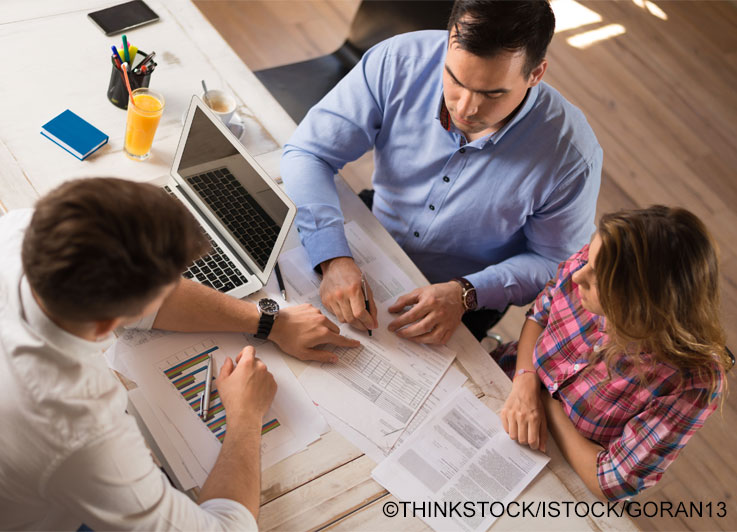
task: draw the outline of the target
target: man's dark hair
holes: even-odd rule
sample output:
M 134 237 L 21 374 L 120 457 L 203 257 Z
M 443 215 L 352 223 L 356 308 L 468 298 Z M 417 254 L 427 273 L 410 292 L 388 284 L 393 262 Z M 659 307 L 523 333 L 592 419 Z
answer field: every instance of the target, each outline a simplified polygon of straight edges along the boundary
M 159 187 L 113 178 L 94 178 L 68 181 L 39 200 L 23 241 L 22 261 L 25 274 L 31 287 L 51 314 L 76 321 L 93 321 L 136 315 L 167 285 L 178 279 L 189 263 L 207 252 L 209 245 L 197 223 L 185 207 Z
M 514 1 L 510 0 L 456 0 L 449 19 L 448 30 L 451 34 L 455 28 L 454 42 L 462 49 L 480 57 L 492 57 L 502 51 L 512 51 L 525 50 L 526 58 L 523 73 L 526 78 L 544 60 L 547 48 L 553 37 L 555 25 L 555 17 L 547 0 Z

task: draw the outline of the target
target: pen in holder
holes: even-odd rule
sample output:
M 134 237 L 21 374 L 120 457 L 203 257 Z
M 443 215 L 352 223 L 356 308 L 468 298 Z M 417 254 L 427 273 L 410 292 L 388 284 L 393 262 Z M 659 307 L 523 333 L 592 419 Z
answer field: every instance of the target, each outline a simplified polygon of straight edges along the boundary
M 122 109 L 127 109 L 129 96 L 125 83 L 122 72 L 116 63 L 115 56 L 111 56 L 112 69 L 107 94 L 109 101 L 114 105 Z M 131 90 L 149 86 L 151 74 L 155 68 L 156 64 L 152 61 L 147 61 L 145 70 L 137 66 L 143 63 L 143 59 L 147 58 L 147 53 L 138 50 L 135 57 L 132 62 L 135 64 L 140 55 L 142 59 L 136 65 L 136 67 L 129 69 L 128 74 Z

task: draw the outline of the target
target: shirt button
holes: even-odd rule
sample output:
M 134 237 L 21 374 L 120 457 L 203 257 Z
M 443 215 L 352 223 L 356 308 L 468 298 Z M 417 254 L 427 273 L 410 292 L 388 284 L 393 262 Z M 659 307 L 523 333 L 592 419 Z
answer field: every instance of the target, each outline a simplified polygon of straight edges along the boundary
M 558 383 L 554 383 L 553 386 L 553 390 L 557 390 L 558 388 Z
M 444 176 L 443 179 L 444 182 L 448 183 L 450 180 L 451 179 L 447 176 Z
M 574 371 L 578 371 L 580 366 L 577 362 L 573 367 Z
M 598 344 L 594 346 L 593 349 L 594 352 L 597 353 L 602 349 L 601 345 Z
M 460 148 L 460 153 L 465 153 L 466 149 L 465 151 L 465 148 Z
M 435 209 L 435 207 L 432 203 L 430 206 L 429 204 L 429 209 L 432 211 L 436 210 Z
M 415 231 L 414 234 L 414 236 L 419 238 L 420 235 L 419 232 Z

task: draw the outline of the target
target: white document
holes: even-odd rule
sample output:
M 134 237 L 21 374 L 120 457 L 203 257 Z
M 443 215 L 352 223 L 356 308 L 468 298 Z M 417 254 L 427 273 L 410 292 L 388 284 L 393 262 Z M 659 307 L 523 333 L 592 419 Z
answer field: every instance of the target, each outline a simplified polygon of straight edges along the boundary
M 254 343 L 252 338 L 243 334 L 208 333 L 188 334 L 181 333 L 166 335 L 130 333 L 131 338 L 115 343 L 115 353 L 107 357 L 128 370 L 128 375 L 139 385 L 171 443 L 176 449 L 190 476 L 201 486 L 215 462 L 227 430 L 227 420 L 215 385 L 212 389 L 210 413 L 206 422 L 199 417 L 200 401 L 204 389 L 207 355 L 214 356 L 216 377 L 226 357 L 234 359 L 243 346 Z M 273 344 L 263 343 L 257 347 L 257 354 L 265 363 L 277 382 L 278 388 L 274 401 L 264 420 L 261 446 L 262 470 L 301 450 L 320 437 L 327 427 L 324 419 L 319 413 L 282 358 L 281 354 Z
M 386 459 L 373 470 L 372 477 L 400 500 L 427 506 L 428 510 L 423 520 L 436 531 L 463 530 L 478 532 L 487 530 L 496 519 L 489 511 L 489 504 L 497 501 L 508 503 L 515 499 L 543 468 L 550 458 L 515 442 L 504 431 L 499 417 L 474 396 L 468 389 L 462 388 L 457 394 L 437 410 Z M 461 513 L 465 502 L 475 503 L 476 514 L 471 518 L 449 510 L 452 503 L 460 503 Z M 487 501 L 486 511 L 483 517 L 479 501 Z M 438 506 L 445 509 L 446 518 L 437 511 Z
M 300 375 L 300 381 L 315 402 L 370 440 L 385 453 L 391 449 L 404 429 L 431 393 L 456 356 L 449 348 L 420 345 L 401 338 L 385 328 L 396 316 L 388 312 L 388 307 L 401 295 L 415 288 L 411 280 L 363 231 L 354 221 L 345 226 L 346 235 L 356 263 L 364 273 L 373 291 L 379 327 L 373 331 L 373 338 L 344 324 L 340 334 L 360 340 L 363 345 L 357 348 L 334 348 L 340 360 L 335 364 L 312 364 Z M 280 265 L 286 283 L 290 284 L 290 293 L 297 301 L 311 303 L 326 312 L 321 303 L 319 293 L 320 280 L 311 267 L 305 250 L 300 246 L 281 254 Z
M 467 378 L 462 372 L 451 366 L 431 394 L 411 421 L 403 431 L 395 446 L 399 445 L 415 430 L 422 425 L 425 420 L 436 408 L 447 400 L 464 384 Z M 378 464 L 389 454 L 390 450 L 382 449 L 328 411 L 320 407 L 321 412 L 331 426 Z

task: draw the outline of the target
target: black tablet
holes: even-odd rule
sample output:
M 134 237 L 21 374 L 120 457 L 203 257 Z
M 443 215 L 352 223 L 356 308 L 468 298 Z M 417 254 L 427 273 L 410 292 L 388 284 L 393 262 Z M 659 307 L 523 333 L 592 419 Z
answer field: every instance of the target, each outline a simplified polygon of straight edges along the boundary
M 141 0 L 134 0 L 88 14 L 88 17 L 108 36 L 117 34 L 136 27 L 152 22 L 158 21 L 160 17 L 146 4 Z

